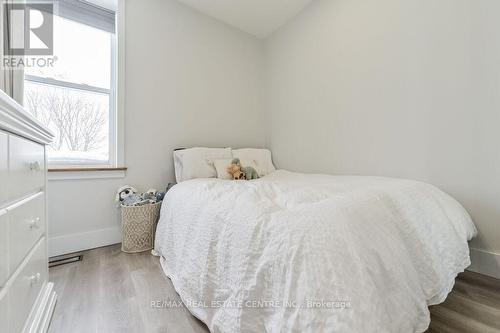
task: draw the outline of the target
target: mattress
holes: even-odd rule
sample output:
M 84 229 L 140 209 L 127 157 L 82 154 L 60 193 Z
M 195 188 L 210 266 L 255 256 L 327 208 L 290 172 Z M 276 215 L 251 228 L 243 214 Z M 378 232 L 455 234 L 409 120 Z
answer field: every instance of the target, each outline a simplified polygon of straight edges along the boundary
M 160 256 L 162 267 L 191 313 L 207 324 L 212 332 L 425 332 L 430 322 L 428 306 L 442 302 L 452 289 L 456 275 L 470 265 L 468 242 L 477 232 L 467 212 L 456 200 L 432 185 L 415 181 L 375 177 L 314 175 L 279 170 L 255 181 L 232 181 L 216 179 L 195 179 L 177 184 L 166 194 L 156 234 L 155 251 Z

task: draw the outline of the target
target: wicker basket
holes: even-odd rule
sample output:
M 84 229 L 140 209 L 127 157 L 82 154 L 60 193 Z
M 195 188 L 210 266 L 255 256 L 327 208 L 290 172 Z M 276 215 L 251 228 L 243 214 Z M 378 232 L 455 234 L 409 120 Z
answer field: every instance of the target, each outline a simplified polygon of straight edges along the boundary
M 121 248 L 123 252 L 132 253 L 141 252 L 151 250 L 154 246 L 154 238 L 161 206 L 161 201 L 154 204 L 150 204 L 139 206 L 121 206 L 122 216 L 122 246 Z

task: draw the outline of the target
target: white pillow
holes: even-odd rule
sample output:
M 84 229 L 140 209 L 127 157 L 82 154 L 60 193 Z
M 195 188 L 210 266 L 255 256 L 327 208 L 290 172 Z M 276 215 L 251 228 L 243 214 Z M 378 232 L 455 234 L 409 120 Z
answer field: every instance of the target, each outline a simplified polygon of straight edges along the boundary
M 227 172 L 227 168 L 231 165 L 232 159 L 217 159 L 213 161 L 216 170 L 217 176 L 217 178 L 222 179 L 231 179 L 231 175 Z
M 191 179 L 198 178 L 213 178 L 217 177 L 217 173 L 213 163 L 214 160 L 219 159 L 231 159 L 232 155 L 231 152 L 231 148 L 212 148 L 196 147 L 182 150 L 178 150 L 173 152 L 174 158 L 175 175 L 178 183 Z
M 232 159 L 217 159 L 213 161 L 217 174 L 217 178 L 230 180 L 232 179 L 231 175 L 227 172 L 228 167 L 231 165 Z M 249 160 L 241 160 L 240 158 L 240 163 L 242 167 L 248 167 L 250 166 L 254 168 L 257 172 L 258 173 L 257 169 L 257 165 L 253 161 Z M 259 177 L 261 176 L 259 173 Z
M 256 166 L 256 170 L 260 177 L 267 175 L 276 170 L 272 162 L 271 151 L 266 149 L 243 148 L 245 149 L 238 149 L 232 150 L 232 154 L 233 158 L 239 158 L 243 166 L 247 166 L 242 161 L 253 161 Z

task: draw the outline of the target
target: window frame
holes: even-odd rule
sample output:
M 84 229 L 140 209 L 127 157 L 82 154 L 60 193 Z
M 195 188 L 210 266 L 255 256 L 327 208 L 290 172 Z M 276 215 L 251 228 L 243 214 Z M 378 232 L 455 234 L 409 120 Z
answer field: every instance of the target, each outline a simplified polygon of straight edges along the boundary
M 52 171 L 74 169 L 80 170 L 87 169 L 92 170 L 96 169 L 109 168 L 110 170 L 123 169 L 127 169 L 119 166 L 124 162 L 122 144 L 119 140 L 120 135 L 119 128 L 121 123 L 118 108 L 119 108 L 118 93 L 120 83 L 118 80 L 118 72 L 120 71 L 119 58 L 124 57 L 118 53 L 123 50 L 118 44 L 122 37 L 119 34 L 120 27 L 123 23 L 119 24 L 118 9 L 115 13 L 116 27 L 115 32 L 111 33 L 110 44 L 110 89 L 95 86 L 33 75 L 24 74 L 24 81 L 41 84 L 52 87 L 71 89 L 86 92 L 101 94 L 109 96 L 108 115 L 108 160 L 102 163 L 98 163 L 82 160 L 77 162 L 73 161 L 66 163 L 51 163 L 49 155 L 47 158 L 48 169 Z M 82 24 L 86 25 L 83 22 L 73 21 Z M 120 20 L 124 19 L 120 14 Z M 93 27 L 91 24 L 87 26 Z

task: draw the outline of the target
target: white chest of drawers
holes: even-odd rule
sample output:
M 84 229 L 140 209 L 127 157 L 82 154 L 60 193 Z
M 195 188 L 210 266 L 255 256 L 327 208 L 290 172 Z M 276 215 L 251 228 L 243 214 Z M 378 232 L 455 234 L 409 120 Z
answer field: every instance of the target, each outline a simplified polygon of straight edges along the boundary
M 46 160 L 45 147 L 53 138 L 52 134 L 24 111 L 22 107 L 0 91 L 0 332 L 16 333 L 20 332 L 39 333 L 47 330 L 56 300 L 53 284 L 49 282 L 48 269 L 46 199 Z

